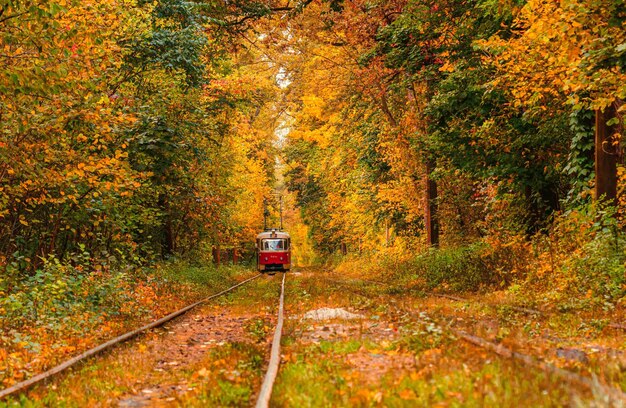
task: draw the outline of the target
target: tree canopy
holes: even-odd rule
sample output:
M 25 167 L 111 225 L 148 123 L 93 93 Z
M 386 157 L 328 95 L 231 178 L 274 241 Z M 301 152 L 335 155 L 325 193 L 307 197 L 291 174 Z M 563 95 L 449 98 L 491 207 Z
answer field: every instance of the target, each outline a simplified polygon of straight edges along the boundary
M 50 256 L 63 258 L 83 249 L 99 257 L 148 259 L 189 252 L 207 245 L 246 242 L 262 225 L 263 200 L 273 194 L 276 160 L 284 164 L 285 181 L 319 250 L 333 252 L 342 243 L 361 249 L 389 245 L 395 238 L 410 246 L 425 244 L 428 222 L 437 222 L 444 242 L 468 242 L 497 232 L 534 234 L 547 226 L 554 213 L 588 202 L 594 178 L 594 111 L 614 106 L 617 114 L 603 124 L 616 127 L 610 143 L 620 158 L 621 101 L 624 97 L 625 9 L 621 1 L 443 1 L 416 0 L 386 1 L 216 2 L 103 0 L 89 3 L 75 1 L 9 2 L 0 8 L 1 59 L 0 72 L 0 229 L 0 252 L 4 264 L 36 264 Z

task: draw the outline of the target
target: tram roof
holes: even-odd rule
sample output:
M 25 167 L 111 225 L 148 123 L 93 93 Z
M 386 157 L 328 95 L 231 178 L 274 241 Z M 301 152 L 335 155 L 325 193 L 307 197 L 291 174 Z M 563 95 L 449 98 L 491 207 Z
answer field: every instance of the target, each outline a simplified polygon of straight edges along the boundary
M 286 232 L 278 230 L 270 230 L 259 233 L 257 236 L 257 239 L 272 238 L 283 238 L 285 239 L 290 238 L 290 235 Z

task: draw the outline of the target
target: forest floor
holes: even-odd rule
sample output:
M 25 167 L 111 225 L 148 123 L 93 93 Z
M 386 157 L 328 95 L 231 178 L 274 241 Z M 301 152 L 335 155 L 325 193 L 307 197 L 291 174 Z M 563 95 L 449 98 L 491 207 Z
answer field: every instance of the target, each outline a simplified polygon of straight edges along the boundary
M 283 333 L 282 362 L 270 406 L 289 407 L 383 406 L 519 406 L 523 400 L 523 406 L 610 406 L 607 389 L 626 391 L 626 331 L 605 324 L 610 321 L 623 322 L 623 311 L 614 311 L 587 316 L 567 311 L 538 314 L 518 311 L 506 295 L 498 293 L 468 296 L 465 301 L 424 294 L 356 276 L 341 276 L 327 269 L 311 268 L 288 273 L 285 300 L 286 321 Z M 276 317 L 280 280 L 278 275 L 263 277 L 162 327 L 123 345 L 31 391 L 13 404 L 25 406 L 252 406 L 266 367 Z M 460 330 L 576 373 L 595 378 L 593 386 L 587 387 L 468 343 L 458 336 Z

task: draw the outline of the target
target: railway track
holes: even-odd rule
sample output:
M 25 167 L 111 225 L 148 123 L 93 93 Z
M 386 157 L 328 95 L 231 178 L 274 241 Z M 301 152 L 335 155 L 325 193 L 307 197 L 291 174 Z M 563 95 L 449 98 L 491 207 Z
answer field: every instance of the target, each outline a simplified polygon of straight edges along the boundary
M 613 406 L 623 406 L 626 402 L 626 393 L 619 388 L 601 382 L 596 378 L 591 378 L 563 368 L 558 367 L 537 356 L 516 351 L 460 329 L 433 319 L 443 329 L 447 330 L 460 339 L 474 346 L 484 349 L 501 357 L 517 361 L 529 367 L 537 369 L 560 378 L 569 383 L 579 385 L 591 390 L 599 390 L 608 397 L 608 402 Z M 513 310 L 530 315 L 547 317 L 548 313 L 533 309 L 521 307 L 509 307 Z M 455 301 L 469 302 L 470 300 L 456 296 L 432 293 L 427 293 L 429 295 Z M 368 298 L 368 294 L 363 289 L 345 288 L 350 292 Z M 347 286 L 356 282 L 342 279 L 330 279 L 329 281 Z M 383 282 L 363 280 L 356 280 L 357 283 L 392 286 Z M 618 324 L 610 324 L 607 326 L 618 329 L 626 329 L 626 326 Z
M 511 310 L 529 315 L 543 317 L 547 317 L 555 314 L 555 312 L 551 311 L 540 310 L 532 308 L 510 305 L 506 305 L 507 308 Z M 475 302 L 472 300 L 453 295 L 430 292 L 426 292 L 427 295 L 462 302 Z M 334 280 L 332 281 L 347 283 L 351 283 L 355 281 L 367 284 L 387 286 L 389 288 L 394 288 L 394 285 L 384 282 L 361 279 L 349 281 L 343 280 Z M 622 323 L 608 322 L 607 327 L 614 329 L 626 331 L 626 324 Z M 482 303 L 482 304 L 491 308 L 497 308 L 497 305 Z M 358 291 L 350 290 L 354 293 L 358 293 Z
M 270 358 L 268 366 L 255 407 L 258 408 L 264 408 L 268 407 L 271 396 L 274 383 L 277 375 L 280 362 L 280 345 L 284 320 L 284 293 L 286 273 L 284 273 L 281 284 L 281 290 L 279 302 L 278 317 L 272 343 Z
M 258 274 L 226 289 L 174 312 L 158 320 L 110 340 L 98 346 L 88 350 L 60 364 L 45 372 L 0 391 L 0 399 L 4 399 L 10 396 L 25 391 L 30 387 L 49 379 L 56 375 L 81 362 L 121 343 L 138 336 L 146 331 L 163 325 L 199 306 L 226 294 L 264 275 Z M 268 407 L 274 383 L 277 376 L 280 363 L 280 344 L 284 319 L 284 303 L 286 274 L 283 274 L 281 282 L 277 322 L 274 331 L 268 365 L 255 407 L 262 408 Z
M 554 312 L 546 311 L 524 307 L 515 306 L 511 305 L 506 305 L 506 307 L 514 311 L 530 315 L 545 317 L 549 316 L 554 315 Z M 471 302 L 471 300 L 464 298 L 456 296 L 444 294 L 434 293 L 430 292 L 429 295 L 433 296 L 461 302 Z M 611 322 L 607 324 L 607 327 L 620 330 L 626 330 L 626 324 L 616 323 Z M 490 304 L 485 304 L 492 308 L 496 308 L 497 306 Z
M 153 322 L 114 338 L 100 345 L 90 349 L 52 368 L 29 379 L 16 384 L 0 391 L 0 400 L 24 391 L 31 387 L 48 379 L 87 359 L 115 346 L 133 338 L 153 328 L 159 327 L 172 320 L 203 304 L 226 294 L 258 278 L 263 274 L 258 274 L 217 293 L 169 314 L 162 318 Z
M 626 393 L 619 388 L 601 382 L 595 377 L 591 378 L 569 370 L 561 368 L 543 360 L 542 358 L 532 355 L 515 351 L 499 344 L 461 330 L 450 327 L 452 333 L 466 342 L 504 357 L 518 361 L 527 366 L 536 368 L 550 374 L 558 377 L 567 382 L 580 385 L 590 390 L 599 390 L 608 397 L 608 402 L 614 406 L 623 406 L 626 402 Z M 529 308 L 512 306 L 508 306 L 509 309 L 529 315 L 546 317 L 552 313 Z M 469 302 L 470 300 L 461 297 L 442 294 L 429 293 L 429 295 L 456 301 Z M 626 329 L 626 326 L 614 323 L 611 323 L 606 326 L 617 329 Z M 493 305 L 487 305 L 491 307 L 496 307 Z
M 445 317 L 432 320 L 442 329 L 450 333 L 458 339 L 469 344 L 473 347 L 484 349 L 504 359 L 514 360 L 533 369 L 542 371 L 562 380 L 567 383 L 595 391 L 599 391 L 606 395 L 614 406 L 621 406 L 626 400 L 626 395 L 622 390 L 607 383 L 602 383 L 596 378 L 558 367 L 550 363 L 540 356 L 536 356 L 532 353 L 528 354 L 509 348 L 476 335 L 468 327 L 460 328 L 456 325 L 454 320 L 447 322 Z M 231 287 L 168 315 L 152 323 L 118 337 L 85 352 L 51 369 L 28 380 L 1 391 L 0 398 L 4 398 L 25 390 L 29 387 L 47 379 L 82 361 L 116 345 L 139 335 L 150 328 L 157 327 L 182 315 L 193 308 L 232 291 L 262 276 L 258 274 Z M 274 330 L 268 365 L 256 399 L 256 408 L 268 408 L 280 364 L 280 345 L 284 320 L 285 284 L 287 274 L 283 274 L 280 287 L 280 292 L 276 324 Z M 354 281 L 343 279 L 330 279 L 330 275 L 326 277 L 327 282 L 337 284 L 347 291 L 371 299 L 371 293 L 366 286 L 360 287 L 354 284 L 384 285 L 384 282 L 362 281 Z M 453 301 L 472 301 L 457 296 L 436 294 L 440 297 Z M 415 310 L 406 309 L 402 306 L 396 305 L 398 311 L 414 314 Z M 519 312 L 538 315 L 537 311 L 530 309 L 520 308 Z

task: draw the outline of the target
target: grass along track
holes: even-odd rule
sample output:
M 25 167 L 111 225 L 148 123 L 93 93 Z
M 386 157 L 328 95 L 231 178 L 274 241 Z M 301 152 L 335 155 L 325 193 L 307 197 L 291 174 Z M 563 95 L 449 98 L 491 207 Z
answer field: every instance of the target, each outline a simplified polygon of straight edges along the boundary
M 291 316 L 303 315 L 307 310 L 321 307 L 344 307 L 365 315 L 364 319 L 349 321 L 330 320 L 321 322 L 291 319 L 286 323 L 282 365 L 271 406 L 368 406 L 381 404 L 385 406 L 428 406 L 440 403 L 453 403 L 472 406 L 518 406 L 521 397 L 531 405 L 565 405 L 576 399 L 587 401 L 593 397 L 590 391 L 564 382 L 555 374 L 521 364 L 517 361 L 491 352 L 465 342 L 425 314 L 415 312 L 423 300 L 404 294 L 389 294 L 359 282 L 334 280 L 330 272 L 310 271 L 290 281 L 288 310 Z
M 434 320 L 443 330 L 447 330 L 455 336 L 473 345 L 490 351 L 504 358 L 516 360 L 531 368 L 542 370 L 548 375 L 563 379 L 575 386 L 583 386 L 595 394 L 606 395 L 606 403 L 618 406 L 626 401 L 626 395 L 621 388 L 600 382 L 597 378 L 583 375 L 554 365 L 532 355 L 512 350 L 501 344 L 490 341 L 466 331 L 451 327 L 455 322 L 454 316 L 447 316 L 447 322 L 443 323 L 440 318 Z M 384 286 L 386 291 L 395 292 L 398 291 L 383 283 L 357 279 L 351 281 L 343 279 L 333 279 L 332 281 L 348 288 L 347 291 L 366 297 L 372 297 L 371 285 Z M 510 307 L 508 308 L 514 311 L 535 316 L 542 315 L 542 313 L 533 309 Z M 434 295 L 439 297 L 457 301 L 468 302 L 464 298 L 448 295 Z M 517 345 L 513 345 L 513 349 L 524 348 Z M 408 313 L 415 313 L 411 310 L 404 310 Z M 461 320 L 471 320 L 466 318 Z
M 54 367 L 27 380 L 23 381 L 3 390 L 0 390 L 0 400 L 15 394 L 26 391 L 27 389 L 52 377 L 85 360 L 133 338 L 147 331 L 161 326 L 167 323 L 197 307 L 226 294 L 260 277 L 260 273 L 255 275 L 245 280 L 217 293 L 183 308 L 171 313 L 166 316 L 151 323 L 116 337 L 100 345 L 90 349 Z

